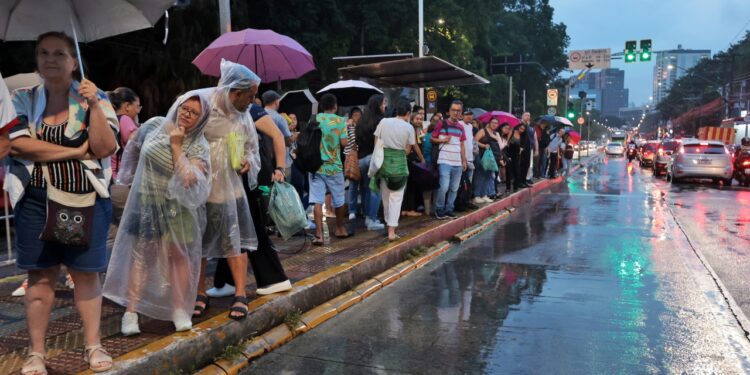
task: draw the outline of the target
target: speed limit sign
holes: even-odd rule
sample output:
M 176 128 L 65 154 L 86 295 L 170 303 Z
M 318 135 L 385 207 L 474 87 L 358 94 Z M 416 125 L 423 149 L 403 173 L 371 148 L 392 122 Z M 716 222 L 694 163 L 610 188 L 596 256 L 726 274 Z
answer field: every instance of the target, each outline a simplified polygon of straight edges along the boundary
M 584 125 L 585 121 L 586 120 L 582 117 L 578 117 L 577 122 L 578 125 Z

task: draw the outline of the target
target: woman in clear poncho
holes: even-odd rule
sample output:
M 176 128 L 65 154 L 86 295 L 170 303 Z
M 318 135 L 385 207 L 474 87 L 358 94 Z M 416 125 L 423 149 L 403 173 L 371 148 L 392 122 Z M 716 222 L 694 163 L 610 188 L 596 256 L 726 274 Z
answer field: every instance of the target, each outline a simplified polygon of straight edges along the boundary
M 205 92 L 192 91 L 183 95 L 173 104 L 163 125 L 146 136 L 141 146 L 139 161 L 114 245 L 103 292 L 104 296 L 117 303 L 127 307 L 122 324 L 123 335 L 139 334 L 136 312 L 156 319 L 173 321 L 178 332 L 192 328 L 191 311 L 196 295 L 201 259 L 202 230 L 205 225 L 205 214 L 203 207 L 210 189 L 210 171 L 209 146 L 203 134 L 209 113 L 208 97 Z
M 260 169 L 260 156 L 258 148 L 258 136 L 251 116 L 248 110 L 261 79 L 245 66 L 226 61 L 221 61 L 221 77 L 217 88 L 210 89 L 212 110 L 206 126 L 205 135 L 211 149 L 211 190 L 206 203 L 207 224 L 203 239 L 203 261 L 199 286 L 193 316 L 202 316 L 209 303 L 205 288 L 205 267 L 207 258 L 226 258 L 237 286 L 229 317 L 233 319 L 241 319 L 247 315 L 247 299 L 245 289 L 247 274 L 248 257 L 242 252 L 258 250 L 258 242 L 247 198 L 241 178 L 247 174 L 250 185 L 254 188 L 257 183 L 257 176 Z

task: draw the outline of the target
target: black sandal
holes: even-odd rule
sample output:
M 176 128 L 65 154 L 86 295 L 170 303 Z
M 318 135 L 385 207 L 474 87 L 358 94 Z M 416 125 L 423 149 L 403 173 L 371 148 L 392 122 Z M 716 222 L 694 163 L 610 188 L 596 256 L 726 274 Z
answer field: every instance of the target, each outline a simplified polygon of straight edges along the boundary
M 312 241 L 312 245 L 317 246 L 323 246 L 324 244 L 324 242 L 322 238 L 315 236 Z
M 194 307 L 193 317 L 201 317 L 206 309 L 208 308 L 209 304 L 209 297 L 206 295 L 197 295 L 196 300 Z M 197 304 L 200 302 L 204 304 L 203 306 Z
M 248 314 L 248 308 L 247 306 L 248 302 L 248 298 L 245 296 L 235 296 L 232 301 L 231 306 L 229 310 L 229 318 L 235 320 L 242 320 L 246 318 Z M 232 315 L 232 312 L 238 312 L 243 314 L 241 315 Z M 233 306 L 237 303 L 241 303 L 243 306 Z

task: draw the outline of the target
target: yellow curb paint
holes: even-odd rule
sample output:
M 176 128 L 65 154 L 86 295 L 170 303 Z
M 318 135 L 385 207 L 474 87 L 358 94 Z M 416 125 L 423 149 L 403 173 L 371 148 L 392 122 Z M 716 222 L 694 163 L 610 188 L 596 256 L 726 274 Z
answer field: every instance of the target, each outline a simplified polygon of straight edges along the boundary
M 357 293 L 353 291 L 348 291 L 343 294 L 329 301 L 330 304 L 335 307 L 338 312 L 340 313 L 362 300 L 362 296 Z
M 291 340 L 293 336 L 291 332 L 286 325 L 282 324 L 270 330 L 262 336 L 264 340 L 268 343 L 270 350 L 275 349 L 287 342 Z
M 395 281 L 400 277 L 400 273 L 397 271 L 392 269 L 388 269 L 380 274 L 373 277 L 376 280 L 380 281 L 383 287 L 384 287 L 391 284 Z
M 321 305 L 314 308 L 303 314 L 301 319 L 310 329 L 314 328 L 337 314 L 338 313 L 335 307 L 329 303 L 325 303 Z
M 376 291 L 382 288 L 382 284 L 378 281 L 373 279 L 370 279 L 360 284 L 353 289 L 355 292 L 361 295 L 362 299 L 364 299 L 368 297 Z
M 310 330 L 310 327 L 308 326 L 303 322 L 299 322 L 292 331 L 293 335 L 296 336 L 304 333 Z
M 248 366 L 248 359 L 243 355 L 239 355 L 229 358 L 224 357 L 218 360 L 214 364 L 221 368 L 225 371 L 227 375 L 236 375 L 244 368 Z
M 398 272 L 402 276 L 406 274 L 417 267 L 415 263 L 411 260 L 408 260 L 401 263 L 400 263 L 392 268 L 393 269 Z
M 249 360 L 252 360 L 261 356 L 267 352 L 270 352 L 271 348 L 269 344 L 262 337 L 258 337 L 248 341 L 242 344 L 243 348 L 242 354 Z
M 228 373 L 225 371 L 220 367 L 214 364 L 211 364 L 194 373 L 193 375 L 225 375 Z

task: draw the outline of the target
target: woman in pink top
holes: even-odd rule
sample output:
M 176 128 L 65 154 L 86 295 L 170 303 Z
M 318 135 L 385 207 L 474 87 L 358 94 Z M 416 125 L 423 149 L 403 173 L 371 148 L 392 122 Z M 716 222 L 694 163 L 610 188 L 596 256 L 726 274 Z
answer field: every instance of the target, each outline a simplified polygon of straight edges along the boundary
M 116 112 L 120 124 L 119 139 L 121 148 L 112 159 L 112 163 L 113 181 L 116 181 L 117 176 L 122 157 L 122 153 L 128 141 L 131 137 L 138 127 L 135 121 L 142 107 L 138 95 L 132 89 L 125 87 L 120 87 L 112 91 L 106 93 Z

